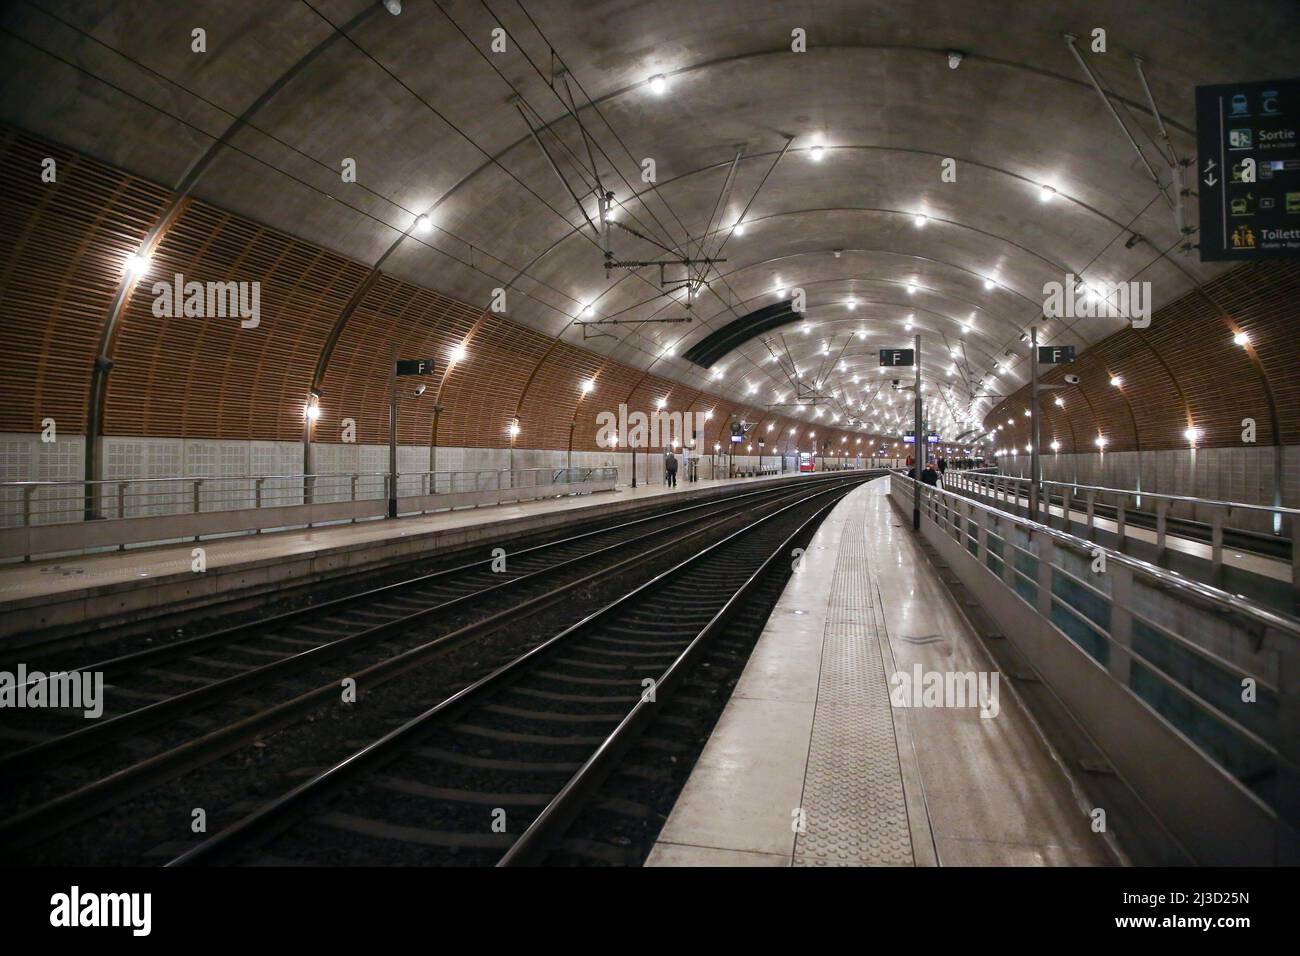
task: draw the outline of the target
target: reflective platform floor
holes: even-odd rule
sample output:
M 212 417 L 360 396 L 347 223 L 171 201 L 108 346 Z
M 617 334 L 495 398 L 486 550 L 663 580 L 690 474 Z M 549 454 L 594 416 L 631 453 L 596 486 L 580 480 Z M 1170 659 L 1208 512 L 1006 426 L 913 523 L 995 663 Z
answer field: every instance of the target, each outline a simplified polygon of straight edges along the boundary
M 651 866 L 998 865 L 1108 865 L 1124 861 L 1113 841 L 1092 831 L 1087 802 L 1044 740 L 1005 676 L 997 674 L 975 634 L 886 496 L 887 481 L 875 480 L 850 493 L 823 523 L 793 575 L 646 864 Z

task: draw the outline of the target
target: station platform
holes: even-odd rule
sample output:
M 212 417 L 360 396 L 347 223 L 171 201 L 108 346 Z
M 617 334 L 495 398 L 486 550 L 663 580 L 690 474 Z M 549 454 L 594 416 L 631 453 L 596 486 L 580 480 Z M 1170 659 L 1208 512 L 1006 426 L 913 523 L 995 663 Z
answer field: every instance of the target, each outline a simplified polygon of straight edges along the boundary
M 704 480 L 668 487 L 662 484 L 618 486 L 614 490 L 376 520 L 261 533 L 13 564 L 0 565 L 0 639 L 10 646 L 72 634 L 94 627 L 191 610 L 234 598 L 253 599 L 276 590 L 375 568 L 412 555 L 459 547 L 479 541 L 505 540 L 579 520 L 632 512 L 670 497 L 678 501 L 707 500 L 741 488 L 756 489 L 812 477 L 793 472 L 784 476 Z M 202 546 L 206 568 L 203 574 L 193 572 L 193 548 Z
M 884 479 L 867 483 L 846 496 L 820 527 L 773 613 L 718 723 L 647 860 L 649 866 L 935 866 L 1112 865 L 1124 860 L 1107 837 L 1093 833 L 1083 797 L 1004 678 L 993 684 L 994 665 L 910 532 L 890 506 Z M 892 706 L 890 676 L 902 672 L 910 683 L 932 674 L 982 674 L 990 691 L 972 706 Z

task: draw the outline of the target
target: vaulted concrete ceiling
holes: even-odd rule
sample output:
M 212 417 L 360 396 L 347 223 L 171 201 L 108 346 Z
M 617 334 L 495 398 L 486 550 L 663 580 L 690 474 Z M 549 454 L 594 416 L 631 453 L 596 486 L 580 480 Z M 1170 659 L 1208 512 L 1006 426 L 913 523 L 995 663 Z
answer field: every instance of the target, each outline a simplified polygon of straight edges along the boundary
M 1194 86 L 1291 74 L 1300 60 L 1297 6 L 1290 0 L 1203 3 L 1114 0 L 747 2 L 714 0 L 404 0 L 396 17 L 373 0 L 319 0 L 271 3 L 42 1 L 13 3 L 3 16 L 1 82 L 25 95 L 4 97 L 4 119 L 169 185 L 181 186 L 219 136 L 226 142 L 198 172 L 193 195 L 482 307 L 505 285 L 509 315 L 543 331 L 678 380 L 761 402 L 793 392 L 793 368 L 856 402 L 870 399 L 880 382 L 875 351 L 921 334 L 925 373 L 941 384 L 957 419 L 975 393 L 1008 394 L 1026 380 L 1021 330 L 1041 318 L 1044 283 L 1080 273 L 1088 281 L 1150 280 L 1157 309 L 1222 271 L 1179 247 L 1174 213 L 1063 38 L 1069 32 L 1164 184 L 1171 180 L 1133 58 L 1139 56 L 1178 157 L 1194 159 Z M 618 219 L 678 253 L 720 255 L 686 322 L 613 325 L 586 339 L 577 318 L 647 319 L 685 316 L 684 294 L 664 294 L 657 269 L 604 271 L 599 243 L 568 188 L 596 220 L 593 171 L 615 195 Z M 808 331 L 792 327 L 748 341 L 706 372 L 679 358 L 700 337 L 796 287 L 806 290 Z M 1118 320 L 1082 319 L 1048 324 L 1049 341 L 1085 348 L 1124 325 Z M 613 250 L 621 259 L 661 259 L 661 248 L 614 229 Z M 356 160 L 357 183 L 344 183 L 338 172 L 345 157 Z M 644 158 L 654 159 L 658 182 L 647 186 L 639 176 Z M 552 169 L 529 127 L 536 127 L 562 172 Z M 193 29 L 206 30 L 207 53 L 191 51 Z M 795 29 L 806 31 L 807 53 L 790 50 Z M 1096 28 L 1106 30 L 1106 53 L 1090 49 Z M 956 159 L 956 182 L 941 179 L 945 158 Z M 1184 200 L 1186 223 L 1196 224 L 1195 197 Z M 504 31 L 505 51 L 492 52 L 494 28 Z M 949 69 L 949 50 L 964 52 L 958 69 Z M 422 213 L 435 228 L 411 230 Z

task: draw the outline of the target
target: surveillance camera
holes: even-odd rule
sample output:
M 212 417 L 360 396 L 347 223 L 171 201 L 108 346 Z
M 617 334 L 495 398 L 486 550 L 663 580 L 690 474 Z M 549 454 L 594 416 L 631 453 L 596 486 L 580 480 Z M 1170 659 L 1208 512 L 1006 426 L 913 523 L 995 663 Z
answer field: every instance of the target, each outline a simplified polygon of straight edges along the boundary
M 421 383 L 415 390 L 415 394 L 417 397 L 423 395 L 426 390 L 427 386 Z
M 1064 376 L 1065 382 L 1069 384 L 1076 385 L 1080 383 L 1080 376 L 1072 374 L 1068 374 Z
M 950 69 L 955 70 L 957 69 L 964 58 L 964 52 L 953 50 L 948 52 L 947 56 Z

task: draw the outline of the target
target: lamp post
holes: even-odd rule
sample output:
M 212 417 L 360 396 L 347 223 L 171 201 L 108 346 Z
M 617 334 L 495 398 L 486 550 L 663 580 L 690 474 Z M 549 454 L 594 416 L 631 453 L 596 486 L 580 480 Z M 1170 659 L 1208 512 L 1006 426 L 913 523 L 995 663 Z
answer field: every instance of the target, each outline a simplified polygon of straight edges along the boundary
M 915 336 L 914 348 L 915 374 L 914 417 L 914 451 L 915 475 L 913 489 L 913 530 L 920 530 L 920 512 L 921 476 L 923 468 L 922 451 L 925 440 L 922 431 L 922 423 L 921 337 L 919 333 Z

